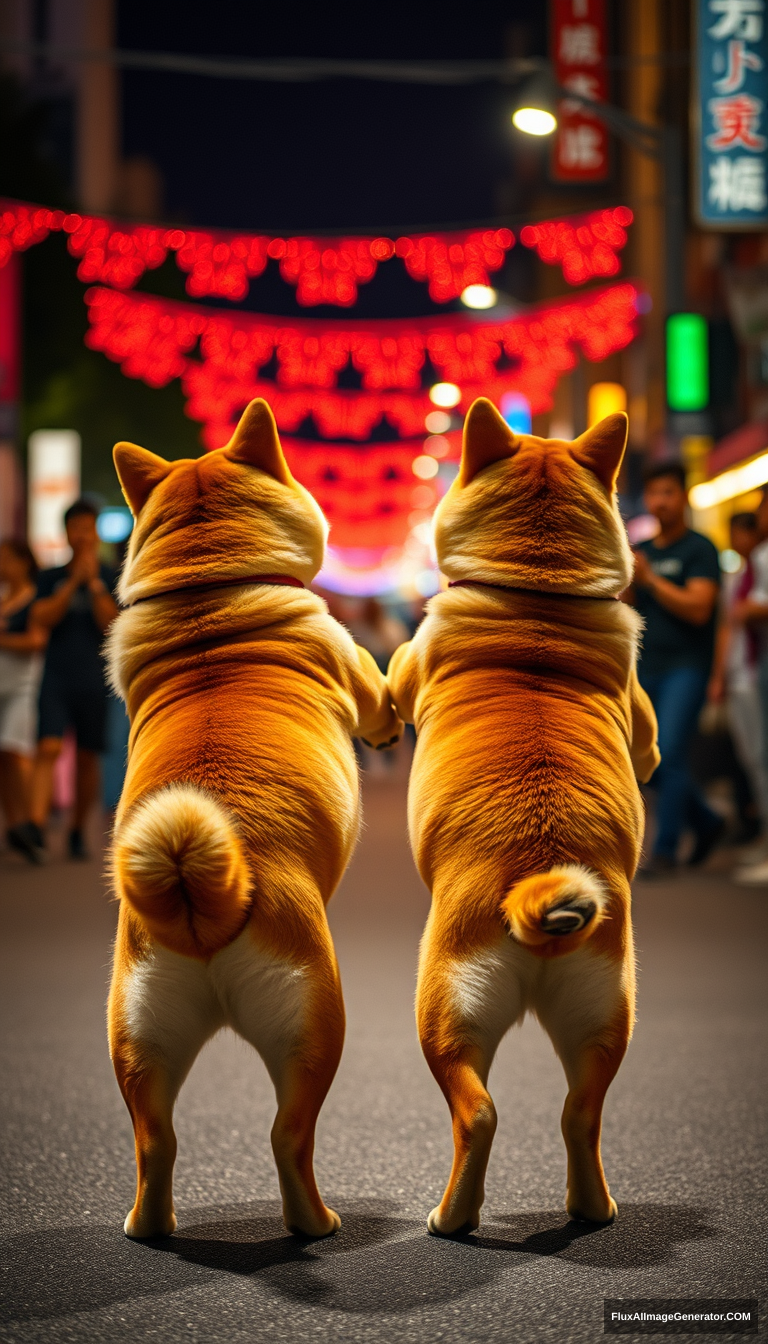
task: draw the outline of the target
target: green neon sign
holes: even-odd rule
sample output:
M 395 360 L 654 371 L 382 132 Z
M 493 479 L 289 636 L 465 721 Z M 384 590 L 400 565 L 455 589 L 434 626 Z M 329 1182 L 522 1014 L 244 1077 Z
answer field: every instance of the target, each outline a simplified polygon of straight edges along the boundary
M 670 409 L 682 412 L 704 410 L 709 401 L 709 371 L 708 330 L 706 319 L 699 314 L 679 313 L 668 317 L 666 327 L 667 399 Z

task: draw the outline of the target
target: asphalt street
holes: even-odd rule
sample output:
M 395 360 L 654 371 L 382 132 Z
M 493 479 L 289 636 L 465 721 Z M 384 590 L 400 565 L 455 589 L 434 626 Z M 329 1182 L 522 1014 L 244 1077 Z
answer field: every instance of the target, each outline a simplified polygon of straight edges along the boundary
M 365 835 L 331 910 L 348 1011 L 345 1057 L 318 1126 L 317 1171 L 322 1192 L 344 1219 L 340 1234 L 319 1244 L 300 1241 L 284 1233 L 269 1139 L 274 1100 L 264 1068 L 249 1047 L 225 1033 L 203 1051 L 178 1104 L 177 1235 L 159 1242 L 130 1243 L 120 1230 L 135 1187 L 131 1130 L 107 1057 L 104 1010 L 115 910 L 105 894 L 99 861 L 79 865 L 56 859 L 37 871 L 8 855 L 0 855 L 2 1050 L 2 1340 L 22 1344 L 74 1341 L 333 1341 L 376 1342 L 593 1341 L 602 1336 L 604 1297 L 760 1297 L 765 1310 L 766 1182 L 765 1113 L 766 936 L 768 891 L 745 891 L 729 883 L 724 856 L 709 871 L 635 889 L 635 915 L 640 966 L 638 1027 L 623 1068 L 608 1097 L 603 1158 L 620 1214 L 615 1226 L 595 1231 L 568 1222 L 563 1208 L 565 1160 L 558 1126 L 565 1082 L 548 1040 L 531 1020 L 504 1041 L 490 1079 L 500 1117 L 481 1230 L 462 1242 L 430 1239 L 424 1222 L 448 1175 L 451 1146 L 447 1110 L 417 1047 L 412 1006 L 417 945 L 428 902 L 407 850 L 404 781 L 382 777 L 367 783 Z

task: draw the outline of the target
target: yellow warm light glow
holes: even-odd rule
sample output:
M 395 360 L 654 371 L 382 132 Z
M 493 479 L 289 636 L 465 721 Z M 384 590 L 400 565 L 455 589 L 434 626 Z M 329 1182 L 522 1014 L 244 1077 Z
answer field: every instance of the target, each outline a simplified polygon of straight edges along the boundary
M 438 473 L 439 467 L 438 463 L 433 456 L 422 455 L 415 458 L 412 464 L 412 471 L 418 477 L 425 480 L 433 477 Z
M 768 450 L 753 460 L 719 475 L 711 480 L 699 483 L 690 490 L 689 499 L 693 508 L 699 510 L 707 509 L 768 484 Z
M 463 290 L 460 297 L 463 304 L 468 307 L 477 310 L 488 309 L 496 305 L 498 295 L 496 290 L 489 286 L 482 284 L 471 284 Z
M 609 415 L 627 410 L 627 394 L 622 384 L 607 382 L 601 382 L 592 385 L 588 394 L 588 424 L 590 428 Z
M 551 134 L 557 127 L 557 121 L 553 114 L 541 108 L 524 107 L 516 110 L 512 116 L 513 125 L 522 132 L 536 136 L 545 136 Z
M 439 407 L 448 409 L 457 405 L 461 398 L 461 389 L 456 385 L 449 382 L 441 382 L 430 387 L 429 396 L 433 404 Z

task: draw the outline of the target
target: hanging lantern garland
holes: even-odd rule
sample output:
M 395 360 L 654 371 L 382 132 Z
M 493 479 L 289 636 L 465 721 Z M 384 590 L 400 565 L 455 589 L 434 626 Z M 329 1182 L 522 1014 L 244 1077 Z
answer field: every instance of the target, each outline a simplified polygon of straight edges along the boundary
M 348 308 L 357 301 L 359 285 L 372 281 L 380 263 L 399 257 L 412 279 L 426 284 L 434 302 L 449 303 L 471 285 L 487 285 L 517 240 L 561 271 L 569 285 L 617 274 L 632 214 L 625 206 L 523 227 L 518 239 L 507 229 L 381 237 L 319 238 L 160 228 L 0 201 L 0 265 L 58 230 L 67 236 L 69 252 L 79 259 L 78 277 L 92 285 L 85 294 L 90 324 L 85 343 L 119 364 L 123 373 L 158 388 L 180 378 L 189 416 L 202 424 L 201 438 L 209 450 L 226 443 L 247 401 L 262 395 L 273 408 L 293 474 L 314 494 L 331 523 L 331 543 L 321 581 L 344 592 L 386 592 L 407 576 L 420 592 L 433 591 L 434 573 L 428 551 L 431 516 L 461 452 L 458 430 L 424 439 L 432 376 L 456 386 L 459 412 L 482 394 L 499 404 L 504 392 L 522 392 L 534 414 L 551 409 L 555 384 L 582 356 L 595 362 L 628 345 L 636 333 L 638 313 L 646 310 L 647 296 L 630 281 L 537 307 L 506 321 L 490 321 L 462 312 L 420 320 L 338 321 L 286 320 L 238 311 L 219 311 L 128 292 L 142 276 L 174 255 L 192 298 L 219 297 L 238 303 L 272 259 L 303 305 L 330 304 Z M 365 442 L 385 427 L 400 437 L 390 442 Z M 321 440 L 293 437 L 313 431 Z
M 86 283 L 104 283 L 121 290 L 132 288 L 146 271 L 160 267 L 171 253 L 187 276 L 186 289 L 192 298 L 221 297 L 237 303 L 247 296 L 251 279 L 262 275 L 270 259 L 278 262 L 282 278 L 296 288 L 298 302 L 306 307 L 324 303 L 350 308 L 357 301 L 359 285 L 372 281 L 380 262 L 400 257 L 411 279 L 428 284 L 430 298 L 441 304 L 455 299 L 471 284 L 489 285 L 492 274 L 500 269 L 516 238 L 508 228 L 385 237 L 310 238 L 181 229 L 117 223 L 104 218 L 50 210 L 23 202 L 0 201 L 0 267 L 15 250 L 25 250 L 57 230 L 67 234 L 69 252 L 80 259 L 77 276 Z M 621 206 L 525 227 L 519 237 L 523 245 L 534 249 L 543 261 L 560 267 L 570 285 L 619 273 L 619 251 L 625 246 L 633 212 Z
M 534 415 L 551 407 L 552 392 L 560 376 L 574 366 L 580 351 L 588 360 L 601 360 L 630 343 L 636 333 L 641 290 L 628 281 L 563 302 L 538 307 L 521 316 L 501 322 L 479 322 L 459 313 L 418 321 L 387 320 L 355 323 L 287 322 L 243 312 L 222 313 L 162 299 L 94 287 L 85 292 L 91 326 L 85 342 L 120 364 L 123 373 L 157 387 L 181 377 L 189 416 L 204 423 L 203 442 L 212 449 L 228 440 L 239 412 L 252 397 L 263 396 L 270 402 L 281 430 L 296 433 L 310 416 L 321 437 L 365 440 L 384 419 L 404 438 L 420 433 L 431 406 L 420 376 L 427 357 L 443 379 L 459 385 L 462 411 L 481 393 L 497 401 L 505 391 L 518 390 L 527 397 Z M 359 391 L 337 387 L 340 372 L 351 366 L 362 383 Z M 265 379 L 262 370 L 274 360 L 276 381 Z

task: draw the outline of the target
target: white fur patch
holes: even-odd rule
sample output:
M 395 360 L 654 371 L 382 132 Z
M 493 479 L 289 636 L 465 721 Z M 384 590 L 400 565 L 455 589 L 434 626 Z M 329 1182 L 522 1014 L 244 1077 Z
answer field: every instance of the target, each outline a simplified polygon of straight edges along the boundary
M 589 1039 L 599 1039 L 615 1019 L 620 1006 L 633 992 L 632 961 L 620 962 L 591 950 L 588 946 L 561 957 L 544 959 L 508 939 L 468 957 L 454 960 L 446 972 L 453 1009 L 461 1025 L 468 1027 L 490 1061 L 504 1034 L 529 1011 L 534 1013 L 550 1036 L 564 1065 Z
M 214 956 L 210 961 L 209 974 L 229 1024 L 256 1048 L 273 1076 L 301 1035 L 304 1021 L 307 990 L 307 970 L 293 963 L 272 957 L 257 946 L 250 931 L 247 927 L 235 941 Z
M 454 960 L 447 971 L 449 990 L 454 1009 L 461 1023 L 470 1026 L 485 1047 L 493 1053 L 502 1037 L 513 1024 L 521 1019 L 527 1008 L 534 979 L 537 973 L 537 960 L 527 951 L 507 938 L 502 938 L 494 945 L 464 958 Z
M 212 987 L 204 964 L 156 945 L 153 954 L 135 965 L 124 983 L 125 1028 L 133 1041 L 164 1060 L 180 1084 L 201 1047 L 224 1023 L 223 1013 Z
M 594 951 L 587 945 L 567 955 L 542 962 L 542 974 L 536 987 L 532 1005 L 533 1010 L 550 1036 L 563 1062 L 584 1043 L 601 1037 L 615 1019 L 620 1006 L 632 990 L 631 965 Z
M 307 985 L 305 969 L 272 957 L 259 949 L 248 928 L 234 942 L 213 957 L 208 965 L 156 945 L 151 956 L 134 967 L 124 986 L 125 1023 L 130 1038 L 165 1060 L 180 1084 L 203 1044 L 223 1026 L 228 1025 L 257 1049 L 274 1078 L 302 1032 Z

